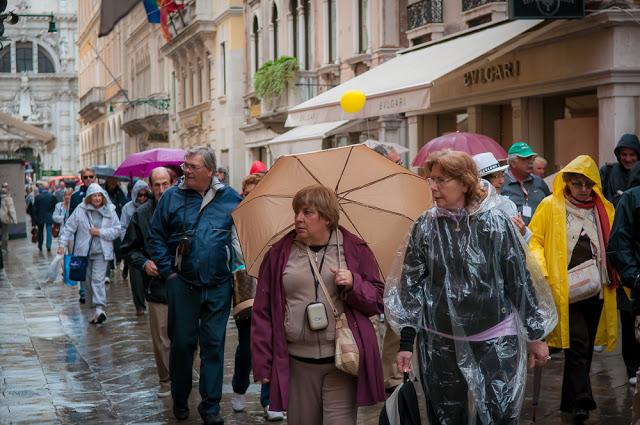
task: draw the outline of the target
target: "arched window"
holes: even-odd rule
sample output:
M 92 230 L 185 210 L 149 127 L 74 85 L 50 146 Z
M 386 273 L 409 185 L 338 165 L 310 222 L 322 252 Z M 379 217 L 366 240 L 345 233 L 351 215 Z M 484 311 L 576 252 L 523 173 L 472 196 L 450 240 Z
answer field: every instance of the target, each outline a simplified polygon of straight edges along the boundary
M 303 11 L 304 23 L 303 21 L 304 29 L 304 69 L 311 69 L 311 42 L 310 29 L 311 25 L 310 18 L 310 8 L 311 10 L 310 0 L 303 0 Z
M 278 58 L 279 54 L 278 37 L 279 37 L 278 30 L 278 13 L 275 1 L 272 6 L 271 22 L 273 29 L 273 58 L 274 60 Z
M 297 58 L 299 49 L 298 48 L 298 29 L 297 0 L 290 0 L 289 7 L 289 11 L 291 15 L 291 26 L 290 31 L 292 36 L 291 38 L 292 46 L 291 44 L 293 56 Z
M 327 31 L 328 63 L 334 63 L 336 59 L 337 53 L 337 39 L 336 16 L 336 0 L 327 0 L 327 21 L 326 25 Z
M 51 59 L 42 46 L 38 46 L 38 73 L 54 73 L 55 71 L 53 63 Z
M 257 16 L 254 16 L 252 28 L 253 42 L 254 69 L 254 71 L 257 71 L 260 65 L 259 60 L 259 25 Z
M 33 56 L 32 43 L 28 42 L 16 43 L 16 70 L 19 74 L 21 72 L 26 72 L 33 71 Z
M 11 72 L 11 52 L 10 45 L 6 45 L 1 51 L 0 49 L 0 72 L 4 73 L 8 73 Z

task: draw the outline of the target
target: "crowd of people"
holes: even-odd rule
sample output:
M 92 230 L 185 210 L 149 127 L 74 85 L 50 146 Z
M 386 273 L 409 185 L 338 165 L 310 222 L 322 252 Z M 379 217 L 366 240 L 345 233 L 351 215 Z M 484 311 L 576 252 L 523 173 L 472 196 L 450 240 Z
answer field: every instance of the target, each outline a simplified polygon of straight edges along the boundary
M 596 407 L 589 374 L 595 348 L 615 349 L 619 334 L 629 385 L 636 386 L 640 365 L 640 213 L 640 143 L 635 135 L 623 135 L 614 152 L 618 161 L 599 168 L 590 156 L 580 155 L 555 174 L 551 190 L 543 179 L 548 163 L 523 141 L 511 145 L 504 165 L 490 151 L 473 156 L 448 150 L 432 153 L 423 166 L 435 202 L 412 226 L 404 246 L 398 247 L 400 261 L 389 276 L 381 276 L 375 257 L 366 242 L 339 225 L 340 207 L 334 191 L 318 184 L 303 188 L 292 199 L 293 228 L 265 251 L 258 279 L 247 276 L 231 211 L 260 184 L 268 169 L 257 160 L 243 183 L 241 195 L 226 183 L 228 170 L 218 166 L 212 149 L 198 147 L 187 150 L 179 178 L 171 168 L 159 167 L 130 187 L 130 198 L 114 178 L 99 186 L 92 168 L 82 170 L 79 188 L 35 189 L 26 201 L 36 227 L 38 248 L 51 250 L 53 237 L 59 230 L 57 254 L 85 258 L 86 276 L 80 281 L 79 302 L 90 301 L 92 324 L 105 325 L 108 310 L 105 285 L 120 260 L 131 285 L 132 303 L 137 315 L 148 314 L 159 383 L 158 397 L 173 397 L 173 414 L 179 421 L 190 417 L 188 399 L 194 382 L 198 382 L 201 401 L 197 409 L 205 424 L 220 424 L 226 326 L 232 307 L 234 280 L 253 279 L 255 298 L 250 315 L 234 315 L 238 336 L 230 402 L 234 412 L 244 411 L 250 379 L 262 385 L 260 399 L 267 421 L 283 420 L 285 410 L 290 424 L 356 424 L 358 407 L 383 402 L 415 367 L 426 397 L 426 412 L 432 424 L 466 423 L 517 424 L 523 400 L 527 367 L 543 367 L 552 353 L 565 353 L 560 410 L 582 424 Z M 353 374 L 335 348 L 340 328 L 349 327 L 359 357 Z M 0 214 L 5 249 L 5 226 L 16 221 L 14 209 L 2 188 Z M 399 165 L 403 162 L 395 150 L 379 146 L 374 150 Z M 379 347 L 378 326 L 385 335 Z M 382 326 L 376 319 L 385 313 Z

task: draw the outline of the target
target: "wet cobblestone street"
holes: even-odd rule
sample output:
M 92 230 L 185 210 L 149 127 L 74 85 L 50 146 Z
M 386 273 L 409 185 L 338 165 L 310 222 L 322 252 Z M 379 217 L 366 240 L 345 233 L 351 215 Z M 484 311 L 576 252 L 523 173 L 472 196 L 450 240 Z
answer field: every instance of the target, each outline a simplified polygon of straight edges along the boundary
M 171 398 L 160 399 L 156 397 L 157 381 L 147 315 L 136 317 L 128 284 L 122 280 L 120 271 L 116 271 L 116 278 L 108 287 L 107 323 L 97 326 L 89 324 L 91 312 L 89 304 L 78 304 L 77 287 L 68 287 L 61 283 L 44 284 L 44 276 L 54 253 L 39 253 L 34 245 L 25 240 L 10 241 L 9 255 L 5 257 L 5 276 L 0 277 L 0 424 L 122 424 L 126 423 L 147 424 L 177 423 L 171 413 Z M 627 383 L 619 350 L 614 353 L 595 353 L 592 373 L 594 393 L 599 408 L 587 423 L 613 425 L 630 424 L 632 390 Z M 227 424 L 256 424 L 264 422 L 259 401 L 259 386 L 254 384 L 249 388 L 246 413 L 233 413 L 230 404 L 233 358 L 237 337 L 234 323 L 231 319 L 228 324 L 222 411 Z M 558 413 L 562 375 L 562 353 L 554 355 L 544 372 L 541 402 L 538 411 L 538 424 L 571 423 L 570 418 Z M 179 424 L 200 424 L 196 406 L 200 398 L 195 386 L 190 400 L 191 418 Z M 359 423 L 376 424 L 380 406 L 360 410 Z M 531 379 L 529 379 L 521 423 L 530 423 L 531 409 Z

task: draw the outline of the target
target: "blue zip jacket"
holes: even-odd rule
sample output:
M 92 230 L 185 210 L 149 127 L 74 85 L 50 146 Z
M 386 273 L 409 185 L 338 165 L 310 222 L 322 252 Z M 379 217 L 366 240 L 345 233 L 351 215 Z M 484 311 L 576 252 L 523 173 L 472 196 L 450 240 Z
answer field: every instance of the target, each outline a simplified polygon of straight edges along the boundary
M 232 282 L 232 266 L 234 259 L 234 249 L 232 239 L 232 223 L 231 213 L 242 199 L 234 189 L 223 185 L 214 177 L 211 188 L 204 198 L 214 197 L 203 208 L 202 216 L 196 230 L 194 226 L 204 199 L 198 192 L 183 187 L 182 181 L 168 189 L 161 198 L 152 218 L 148 239 L 149 254 L 158 268 L 162 278 L 166 279 L 173 273 L 177 273 L 185 281 L 196 286 L 213 286 Z M 190 253 L 182 258 L 180 269 L 175 266 L 176 250 L 183 233 L 191 237 L 191 246 Z

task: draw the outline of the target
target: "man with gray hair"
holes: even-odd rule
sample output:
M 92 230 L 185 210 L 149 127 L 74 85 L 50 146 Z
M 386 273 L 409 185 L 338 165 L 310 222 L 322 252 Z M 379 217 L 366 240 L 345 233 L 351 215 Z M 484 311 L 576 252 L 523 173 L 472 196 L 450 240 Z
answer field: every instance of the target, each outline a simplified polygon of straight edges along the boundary
M 526 142 L 517 142 L 511 146 L 508 152 L 509 158 L 509 168 L 504 172 L 505 181 L 502 188 L 501 194 L 509 198 L 516 206 L 518 211 L 522 216 L 524 222 L 528 226 L 535 211 L 540 202 L 551 193 L 546 183 L 539 177 L 532 173 L 534 159 L 537 155 Z
M 182 168 L 184 175 L 178 184 L 168 189 L 160 199 L 153 216 L 147 242 L 150 256 L 161 279 L 166 280 L 168 307 L 168 333 L 170 340 L 170 366 L 171 394 L 173 398 L 173 412 L 178 421 L 189 417 L 188 399 L 192 384 L 192 369 L 194 353 L 199 342 L 201 363 L 200 378 L 200 390 L 201 400 L 198 410 L 205 424 L 223 424 L 219 403 L 222 395 L 224 346 L 226 327 L 231 305 L 232 277 L 235 244 L 231 213 L 241 200 L 240 196 L 231 188 L 220 183 L 216 176 L 216 161 L 214 151 L 205 147 L 197 147 L 187 150 Z

